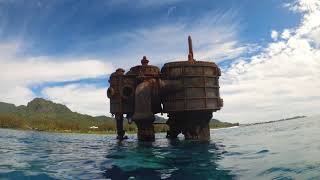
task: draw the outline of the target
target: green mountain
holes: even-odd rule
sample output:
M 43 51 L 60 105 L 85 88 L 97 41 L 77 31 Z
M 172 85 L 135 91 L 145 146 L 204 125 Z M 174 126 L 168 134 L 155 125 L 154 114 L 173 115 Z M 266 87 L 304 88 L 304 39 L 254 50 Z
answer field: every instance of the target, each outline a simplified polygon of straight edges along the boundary
M 101 116 L 95 117 L 74 112 L 64 105 L 55 103 L 41 98 L 36 98 L 31 101 L 25 106 L 20 106 L 16 107 L 15 105 L 1 102 L 0 105 L 0 127 L 10 128 L 29 129 L 39 130 L 46 131 L 109 131 L 115 130 L 114 119 L 106 116 Z M 96 129 L 91 129 L 92 126 L 99 127 Z
M 55 103 L 51 101 L 46 100 L 41 98 L 35 98 L 35 99 L 28 103 L 26 107 L 29 111 L 41 113 L 72 113 L 71 110 L 64 105 Z

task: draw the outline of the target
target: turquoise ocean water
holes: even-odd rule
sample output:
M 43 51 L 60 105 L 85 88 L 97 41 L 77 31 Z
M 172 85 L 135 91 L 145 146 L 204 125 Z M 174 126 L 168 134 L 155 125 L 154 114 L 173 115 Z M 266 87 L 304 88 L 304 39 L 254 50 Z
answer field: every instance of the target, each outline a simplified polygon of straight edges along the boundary
M 0 179 L 106 179 L 216 179 L 320 179 L 320 117 L 309 117 L 309 118 L 243 127 L 215 130 L 211 130 L 211 141 L 207 143 L 200 143 L 196 141 L 186 141 L 182 138 L 174 141 L 167 140 L 164 134 L 157 134 L 156 142 L 150 143 L 138 142 L 135 135 L 129 136 L 128 140 L 120 143 L 116 141 L 114 135 L 61 134 L 0 129 Z

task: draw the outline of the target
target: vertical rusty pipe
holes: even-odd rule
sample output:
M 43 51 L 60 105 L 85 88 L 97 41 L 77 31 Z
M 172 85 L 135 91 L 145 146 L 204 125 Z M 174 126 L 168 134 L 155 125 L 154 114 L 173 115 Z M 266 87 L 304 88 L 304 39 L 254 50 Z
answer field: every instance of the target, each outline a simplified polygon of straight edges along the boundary
M 194 61 L 193 50 L 192 41 L 191 36 L 188 36 L 188 44 L 189 48 L 188 61 L 190 62 L 194 62 L 195 60 Z
M 134 113 L 132 117 L 133 120 L 145 119 L 149 119 L 154 116 L 152 110 L 152 106 L 151 102 L 152 96 L 153 84 L 157 82 L 156 81 L 155 79 L 149 79 L 151 80 L 147 80 L 141 83 L 136 87 L 135 94 L 135 108 Z
M 155 84 L 157 81 L 154 79 L 149 79 L 151 80 L 146 80 L 138 85 L 136 88 L 135 95 L 135 108 L 134 113 L 132 117 L 133 120 L 136 124 L 138 128 L 138 139 L 142 141 L 154 141 L 155 138 L 154 131 L 153 123 L 155 119 L 154 115 L 152 111 L 152 104 L 153 88 L 156 87 Z

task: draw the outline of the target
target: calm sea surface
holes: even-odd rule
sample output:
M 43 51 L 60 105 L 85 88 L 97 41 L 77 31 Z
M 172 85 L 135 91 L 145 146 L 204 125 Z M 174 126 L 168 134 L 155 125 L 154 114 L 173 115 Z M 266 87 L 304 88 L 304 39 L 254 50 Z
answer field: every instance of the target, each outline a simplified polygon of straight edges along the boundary
M 138 142 L 134 134 L 128 140 L 120 143 L 116 141 L 114 135 L 65 134 L 22 131 L 0 129 L 0 179 L 112 179 L 216 179 L 320 179 L 320 117 L 313 117 L 275 123 L 235 128 L 215 130 L 210 131 L 212 136 L 210 143 L 201 143 L 194 141 L 186 141 L 182 139 L 171 142 L 165 138 L 165 134 L 158 134 L 155 143 L 144 143 Z

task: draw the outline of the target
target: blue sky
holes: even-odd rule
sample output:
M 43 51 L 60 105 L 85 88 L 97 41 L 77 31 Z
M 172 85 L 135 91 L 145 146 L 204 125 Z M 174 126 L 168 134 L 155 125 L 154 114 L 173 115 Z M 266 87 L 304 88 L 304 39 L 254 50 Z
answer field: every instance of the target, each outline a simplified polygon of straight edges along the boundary
M 296 72 L 298 65 L 317 66 L 318 46 L 319 41 L 318 24 L 312 20 L 313 16 L 318 17 L 319 0 L 245 0 L 241 1 L 235 0 L 203 0 L 197 1 L 185 0 L 137 1 L 121 0 L 90 1 L 63 0 L 50 1 L 40 0 L 12 0 L 4 1 L 0 0 L 0 56 L 3 70 L 0 101 L 11 102 L 17 104 L 25 104 L 32 98 L 40 96 L 68 105 L 72 110 L 95 115 L 108 113 L 108 101 L 105 95 L 108 75 L 118 67 L 128 68 L 138 64 L 143 55 L 148 56 L 151 64 L 160 66 L 166 62 L 179 59 L 183 60 L 187 58 L 187 36 L 192 34 L 196 59 L 213 61 L 219 64 L 223 69 L 221 89 L 226 106 L 217 116 L 231 122 L 250 122 L 283 118 L 279 116 L 287 116 L 303 114 L 315 114 L 316 110 L 309 106 L 304 98 L 300 96 L 294 83 L 281 79 L 290 72 Z M 256 82 L 270 75 L 266 68 L 271 68 L 280 74 L 274 79 L 266 78 L 265 84 L 282 82 L 286 87 L 259 89 L 253 85 L 265 86 Z M 305 47 L 307 52 L 300 52 L 304 55 L 309 55 L 313 61 L 309 63 L 295 51 Z M 311 91 L 309 97 L 319 103 L 319 96 Z M 314 74 L 307 74 L 307 78 L 317 77 L 318 73 L 311 69 Z M 265 100 L 259 95 L 269 95 L 270 99 Z M 281 59 L 298 59 L 289 63 Z M 299 107 L 290 108 L 287 104 L 295 104 Z M 242 107 L 243 112 L 238 113 L 237 107 Z M 310 84 L 306 84 L 311 89 L 318 89 Z M 253 109 L 257 110 L 256 115 L 251 114 Z M 267 112 L 264 116 L 257 112 Z M 279 98 L 280 93 L 287 93 Z M 303 43 L 309 44 L 300 48 Z M 290 69 L 283 68 L 288 64 Z
M 149 3 L 142 1 L 129 1 L 121 0 L 93 1 L 85 0 L 81 1 L 73 0 L 42 1 L 36 0 L 28 1 L 3 1 L 1 4 L 1 41 L 10 41 L 18 39 L 28 43 L 21 53 L 25 56 L 73 56 L 108 57 L 119 57 L 120 52 L 125 48 L 126 44 L 132 37 L 124 35 L 128 33 L 135 33 L 141 29 L 148 29 L 177 24 L 183 24 L 188 27 L 195 26 L 204 17 L 229 15 L 234 17 L 221 17 L 214 22 L 217 26 L 223 23 L 234 23 L 239 24 L 238 30 L 239 40 L 245 43 L 267 43 L 270 39 L 270 29 L 279 30 L 296 26 L 299 23 L 300 15 L 284 10 L 283 4 L 287 1 L 272 0 L 268 1 L 258 1 L 250 0 L 238 1 L 234 0 L 220 1 L 205 0 L 199 1 L 178 1 L 180 0 L 159 2 L 151 0 Z M 144 43 L 142 38 L 140 43 Z

